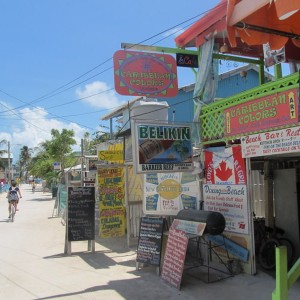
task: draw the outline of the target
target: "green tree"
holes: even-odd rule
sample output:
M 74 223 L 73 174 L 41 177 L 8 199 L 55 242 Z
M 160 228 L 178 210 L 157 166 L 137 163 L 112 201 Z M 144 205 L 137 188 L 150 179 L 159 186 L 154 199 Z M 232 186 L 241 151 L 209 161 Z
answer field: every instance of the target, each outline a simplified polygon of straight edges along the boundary
M 76 144 L 74 137 L 74 131 L 70 130 L 64 129 L 60 132 L 56 129 L 51 129 L 51 139 L 45 141 L 40 144 L 40 150 L 36 156 L 32 160 L 30 167 L 30 171 L 33 176 L 44 178 L 49 180 L 49 178 L 60 177 L 62 183 L 64 181 L 64 169 L 67 167 L 72 165 L 76 159 L 72 155 L 72 146 Z M 58 161 L 61 165 L 61 172 L 53 172 L 53 163 Z
M 7 153 L 7 150 L 5 150 L 1 149 L 0 152 L 0 168 L 6 169 L 5 168 L 5 163 L 1 156 L 6 153 Z M 3 139 L 5 140 L 1 140 L 0 143 L 0 145 L 5 144 L 7 144 L 7 140 Z

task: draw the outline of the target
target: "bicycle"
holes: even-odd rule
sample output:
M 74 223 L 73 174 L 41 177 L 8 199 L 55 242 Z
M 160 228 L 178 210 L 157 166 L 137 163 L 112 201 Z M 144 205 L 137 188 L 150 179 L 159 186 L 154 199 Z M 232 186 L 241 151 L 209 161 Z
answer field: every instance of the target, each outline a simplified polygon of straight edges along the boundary
M 16 210 L 17 200 L 10 200 L 10 218 L 11 222 L 14 222 L 15 214 L 16 214 Z
M 295 251 L 294 247 L 292 243 L 289 239 L 282 237 L 286 231 L 278 227 L 272 228 L 265 225 L 265 231 L 266 233 L 265 238 L 261 245 L 259 249 L 258 258 L 259 263 L 261 267 L 267 270 L 271 270 L 275 269 L 276 261 L 275 248 L 281 245 L 286 246 L 287 250 L 287 256 L 288 266 L 290 266 L 293 261 L 295 257 Z

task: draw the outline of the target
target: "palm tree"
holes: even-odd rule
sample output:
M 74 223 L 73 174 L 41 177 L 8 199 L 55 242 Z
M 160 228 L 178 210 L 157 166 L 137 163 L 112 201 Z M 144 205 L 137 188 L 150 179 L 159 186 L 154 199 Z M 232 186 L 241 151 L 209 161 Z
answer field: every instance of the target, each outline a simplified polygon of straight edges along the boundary
M 9 151 L 2 149 L 0 151 L 0 168 L 6 169 L 5 168 L 5 163 L 3 159 L 2 158 L 3 154 L 7 153 Z M 1 140 L 0 143 L 0 145 L 5 144 L 7 144 L 7 140 L 3 139 L 5 140 Z
M 19 160 L 20 166 L 20 178 L 21 180 L 24 179 L 27 181 L 28 179 L 28 167 L 31 160 L 32 149 L 28 148 L 28 146 L 23 146 L 20 151 L 20 156 Z M 23 179 L 23 175 L 24 173 L 24 177 Z

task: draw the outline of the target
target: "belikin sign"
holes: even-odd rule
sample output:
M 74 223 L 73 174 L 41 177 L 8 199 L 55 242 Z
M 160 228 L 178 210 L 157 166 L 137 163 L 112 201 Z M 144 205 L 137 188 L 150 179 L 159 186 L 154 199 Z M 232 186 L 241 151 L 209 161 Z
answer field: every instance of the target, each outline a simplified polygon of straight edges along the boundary
M 120 50 L 114 53 L 114 76 L 115 88 L 118 93 L 122 95 L 127 95 L 159 97 L 173 97 L 177 95 L 178 89 L 176 62 L 174 58 L 170 55 L 131 51 Z

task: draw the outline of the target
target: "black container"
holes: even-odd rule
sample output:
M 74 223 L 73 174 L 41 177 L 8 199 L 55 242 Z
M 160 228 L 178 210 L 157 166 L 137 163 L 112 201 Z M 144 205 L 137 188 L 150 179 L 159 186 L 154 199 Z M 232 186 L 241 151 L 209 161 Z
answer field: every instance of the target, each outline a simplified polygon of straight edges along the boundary
M 206 227 L 204 233 L 208 233 L 212 235 L 217 235 L 221 234 L 224 230 L 226 225 L 226 222 L 224 217 L 221 213 L 217 212 L 210 211 L 196 210 L 192 210 L 186 209 L 178 212 L 176 218 L 182 220 L 192 221 L 197 222 L 206 223 Z

